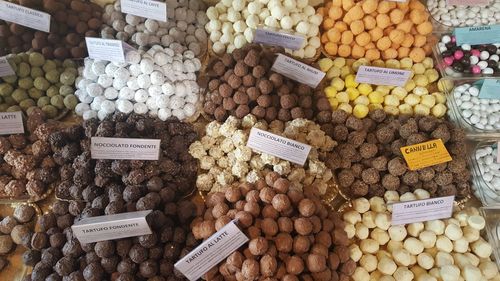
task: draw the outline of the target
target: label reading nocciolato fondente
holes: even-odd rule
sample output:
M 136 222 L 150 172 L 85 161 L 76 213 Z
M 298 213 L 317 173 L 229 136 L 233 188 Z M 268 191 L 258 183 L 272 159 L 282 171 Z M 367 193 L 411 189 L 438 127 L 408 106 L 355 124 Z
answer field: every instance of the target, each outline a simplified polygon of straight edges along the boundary
M 158 160 L 160 153 L 160 139 L 146 139 L 124 138 L 91 137 L 91 159 L 98 159 L 121 160 Z

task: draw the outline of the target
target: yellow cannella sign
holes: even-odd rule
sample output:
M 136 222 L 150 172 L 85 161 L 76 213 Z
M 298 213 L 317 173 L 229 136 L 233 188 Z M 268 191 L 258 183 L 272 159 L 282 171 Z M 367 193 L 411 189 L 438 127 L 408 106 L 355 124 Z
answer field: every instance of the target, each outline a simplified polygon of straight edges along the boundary
M 452 161 L 452 159 L 444 144 L 441 139 L 437 139 L 413 145 L 402 147 L 400 149 L 407 164 L 410 170 L 416 170 L 427 167 L 447 162 Z

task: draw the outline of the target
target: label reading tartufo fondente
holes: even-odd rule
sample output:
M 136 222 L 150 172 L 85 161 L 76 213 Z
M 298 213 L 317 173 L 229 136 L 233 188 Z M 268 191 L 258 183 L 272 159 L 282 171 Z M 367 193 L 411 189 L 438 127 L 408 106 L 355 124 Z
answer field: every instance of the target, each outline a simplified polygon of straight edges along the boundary
M 91 59 L 102 60 L 116 62 L 125 62 L 125 55 L 128 49 L 132 48 L 122 41 L 113 39 L 103 39 L 99 38 L 85 37 L 88 52 Z
M 277 46 L 293 50 L 297 50 L 301 48 L 304 42 L 305 38 L 304 36 L 285 33 L 261 28 L 256 28 L 253 42 L 256 43 L 268 45 L 273 46 Z
M 15 134 L 23 134 L 24 132 L 24 128 L 23 123 L 22 114 L 19 110 L 18 112 L 6 112 L 0 113 L 0 135 Z
M 157 1 L 147 0 L 121 0 L 121 11 L 124 13 L 130 14 L 142 17 L 156 20 L 166 22 L 167 20 L 167 10 L 166 3 Z
M 233 220 L 206 240 L 192 251 L 186 255 L 174 265 L 176 269 L 186 276 L 189 280 L 193 281 L 198 280 L 201 276 L 207 272 L 249 240 L 247 236 L 237 227 Z
M 150 210 L 144 211 L 130 212 L 112 215 L 92 217 L 86 218 L 79 221 L 72 226 L 72 230 L 78 240 L 82 243 L 92 243 L 100 241 L 104 241 L 151 234 L 152 232 L 146 220 L 146 216 L 152 211 Z
M 284 55 L 279 54 L 273 65 L 271 70 L 279 73 L 287 77 L 303 84 L 305 84 L 315 89 L 324 77 L 326 73 Z
M 358 83 L 368 83 L 366 84 L 380 85 L 395 86 L 404 87 L 411 75 L 411 71 L 403 70 L 388 68 L 375 67 L 367 66 L 360 66 L 356 75 L 355 81 Z
M 440 197 L 428 199 L 394 203 L 392 205 L 392 218 L 391 225 L 399 225 L 447 218 L 451 217 L 453 208 L 454 196 L 448 196 L 446 197 Z
M 14 23 L 45 32 L 50 32 L 50 21 L 51 17 L 50 14 L 36 10 L 24 7 L 20 5 L 15 4 L 0 0 L 0 19 L 5 21 Z
M 468 44 L 472 45 L 483 44 L 491 44 L 500 42 L 500 25 L 490 25 L 486 26 L 466 27 L 454 28 L 454 34 L 456 38 L 456 45 Z
M 0 77 L 15 75 L 15 73 L 10 64 L 5 56 L 1 57 L 0 58 Z
M 246 146 L 263 153 L 266 153 L 280 158 L 303 166 L 312 147 L 303 143 L 274 134 L 257 128 L 252 128 L 250 134 L 248 141 Z
M 160 151 L 160 139 L 146 139 L 124 138 L 91 137 L 91 158 L 94 159 L 131 160 L 158 160 Z

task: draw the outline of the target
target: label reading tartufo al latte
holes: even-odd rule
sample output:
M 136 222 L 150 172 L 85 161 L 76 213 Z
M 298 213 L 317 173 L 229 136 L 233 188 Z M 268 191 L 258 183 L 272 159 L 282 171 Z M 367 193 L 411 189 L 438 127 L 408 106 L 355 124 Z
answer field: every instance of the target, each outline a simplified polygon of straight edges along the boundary
M 161 140 L 157 139 L 146 139 L 124 138 L 91 137 L 91 158 L 94 159 L 129 160 L 159 160 L 160 144 Z
M 24 128 L 23 123 L 22 114 L 19 110 L 18 112 L 6 112 L 0 113 L 0 135 L 17 134 L 23 134 L 24 132 Z

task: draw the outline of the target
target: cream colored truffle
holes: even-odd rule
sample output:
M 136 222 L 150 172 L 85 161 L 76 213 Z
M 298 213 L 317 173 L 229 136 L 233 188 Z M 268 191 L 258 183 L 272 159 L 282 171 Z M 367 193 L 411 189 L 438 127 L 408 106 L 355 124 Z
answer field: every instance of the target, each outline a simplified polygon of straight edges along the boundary
M 377 270 L 370 273 L 370 281 L 380 280 L 380 278 L 384 275 L 379 271 Z
M 472 252 L 481 258 L 486 258 L 492 255 L 492 248 L 490 244 L 481 238 L 480 239 L 474 242 L 470 245 Z
M 454 241 L 460 239 L 463 235 L 462 231 L 459 225 L 453 224 L 455 223 L 451 223 L 445 227 L 445 234 L 450 240 Z
M 358 239 L 364 239 L 368 238 L 369 234 L 369 230 L 364 224 L 359 222 L 355 226 L 355 234 Z
M 394 251 L 398 249 L 403 249 L 403 242 L 401 241 L 390 240 L 387 244 L 386 248 L 387 248 L 388 251 L 392 253 Z
M 362 214 L 366 212 L 370 209 L 370 202 L 365 198 L 358 198 L 353 201 L 353 207 L 357 212 Z
M 398 249 L 394 251 L 393 250 L 392 255 L 396 263 L 401 266 L 409 266 L 411 263 L 411 253 L 405 249 Z
M 445 223 L 443 221 L 439 220 L 431 220 L 433 221 L 429 221 L 425 222 L 425 229 L 428 230 L 433 231 L 436 235 L 440 235 L 444 234 L 445 227 Z
M 469 215 L 464 211 L 461 211 L 456 213 L 452 216 L 460 222 L 460 226 L 463 227 L 467 226 L 468 224 L 468 219 Z
M 361 215 L 357 212 L 353 210 L 351 210 L 346 212 L 345 212 L 343 216 L 344 221 L 345 221 L 354 225 L 359 222 L 361 222 Z
M 417 200 L 417 198 L 414 193 L 409 192 L 407 192 L 403 194 L 400 197 L 400 201 L 403 202 L 412 201 Z
M 360 249 L 361 249 L 363 253 L 368 253 L 372 254 L 376 253 L 379 249 L 379 245 L 378 242 L 372 239 L 365 239 L 360 242 Z
M 418 200 L 421 200 L 430 198 L 430 194 L 427 190 L 421 189 L 417 189 L 413 192 Z
M 371 254 L 364 254 L 359 261 L 359 264 L 368 272 L 372 272 L 377 269 L 378 260 L 377 260 L 376 256 L 375 256 Z
M 358 262 L 361 258 L 363 254 L 360 248 L 356 244 L 352 244 L 349 248 L 350 252 L 350 257 L 353 261 Z
M 368 281 L 370 280 L 370 276 L 367 270 L 362 267 L 357 267 L 351 277 L 353 281 Z
M 419 238 L 422 242 L 424 246 L 426 249 L 434 247 L 437 238 L 435 233 L 426 229 L 419 234 Z
M 485 226 L 485 221 L 483 217 L 478 215 L 473 215 L 469 217 L 467 221 L 469 226 L 470 226 L 478 230 L 482 230 Z
M 389 258 L 385 258 L 384 256 L 379 262 L 377 266 L 377 269 L 382 273 L 387 275 L 391 275 L 396 271 L 397 267 L 396 263 L 391 259 Z
M 414 276 L 414 274 L 409 270 L 405 267 L 398 267 L 394 273 L 393 276 L 397 281 L 409 281 L 413 280 Z
M 388 232 L 391 239 L 391 240 L 398 241 L 402 241 L 406 238 L 407 234 L 406 227 L 405 229 L 404 225 L 394 225 L 389 227 Z
M 346 231 L 347 236 L 349 239 L 353 238 L 356 234 L 356 229 L 354 225 L 349 223 L 346 223 L 344 229 L 345 233 Z
M 447 265 L 453 265 L 454 263 L 454 259 L 450 254 L 445 252 L 439 251 L 435 256 L 435 263 L 437 267 L 441 267 Z
M 417 262 L 419 266 L 427 270 L 430 270 L 434 265 L 434 261 L 433 257 L 429 254 L 424 252 L 425 253 L 420 253 L 417 257 Z
M 469 243 L 466 239 L 462 237 L 463 238 L 458 239 L 454 241 L 453 242 L 453 249 L 454 251 L 459 253 L 463 253 L 467 252 L 469 247 Z
M 383 198 L 379 197 L 373 197 L 369 200 L 370 204 L 370 208 L 371 210 L 379 213 L 387 211 L 386 210 L 386 206 Z
M 457 266 L 450 264 L 448 265 L 441 266 L 439 267 L 440 273 L 440 275 L 443 281 L 457 281 L 460 276 L 460 270 Z
M 376 254 L 377 260 L 379 260 L 380 261 L 383 257 L 388 258 L 392 259 L 392 255 L 388 252 L 384 250 L 379 250 L 379 252 L 378 250 Z
M 373 211 L 368 211 L 362 215 L 362 221 L 365 226 L 371 229 L 376 227 L 375 220 L 376 213 Z
M 431 268 L 428 273 L 432 276 L 439 280 L 441 280 L 441 277 L 440 272 L 438 268 Z
M 391 224 L 391 219 L 389 214 L 385 213 L 377 213 L 375 217 L 375 223 L 377 227 L 384 230 L 388 230 Z
M 483 275 L 486 279 L 491 279 L 498 275 L 498 268 L 496 264 L 494 262 L 490 261 L 482 261 L 478 266 L 481 271 Z
M 386 231 L 379 228 L 374 228 L 370 234 L 370 237 L 379 243 L 379 245 L 385 245 L 390 239 L 390 238 Z
M 382 276 L 377 280 L 382 281 L 395 281 L 394 277 L 393 277 L 389 275 L 384 275 Z
M 470 243 L 476 241 L 480 238 L 480 231 L 470 226 L 465 226 L 463 229 L 463 237 Z
M 480 258 L 472 253 L 471 252 L 467 252 L 463 254 L 469 261 L 472 265 L 477 267 L 478 266 L 480 262 Z
M 441 235 L 440 237 L 439 235 L 436 241 L 436 248 L 440 251 L 451 253 L 453 249 L 453 245 L 451 241 L 448 237 L 444 236 Z
M 425 273 L 424 273 L 420 275 L 415 279 L 418 281 L 437 281 L 437 279 L 433 276 L 429 274 Z
M 474 266 L 469 264 L 462 268 L 462 275 L 465 280 L 466 281 L 478 281 L 482 280 L 482 276 L 483 277 L 480 269 Z
M 424 230 L 424 224 L 420 222 L 416 222 L 418 223 L 412 223 L 407 226 L 407 230 L 408 234 L 414 237 L 418 237 L 420 233 L 420 232 Z
M 417 255 L 423 252 L 424 248 L 423 243 L 419 240 L 415 238 L 411 237 L 405 240 L 403 244 L 405 249 L 409 252 L 414 255 Z
M 384 200 L 387 202 L 396 202 L 400 201 L 398 192 L 393 190 L 389 191 L 386 191 L 384 194 Z

